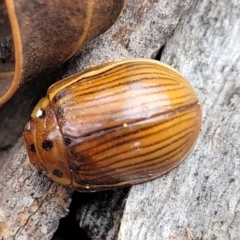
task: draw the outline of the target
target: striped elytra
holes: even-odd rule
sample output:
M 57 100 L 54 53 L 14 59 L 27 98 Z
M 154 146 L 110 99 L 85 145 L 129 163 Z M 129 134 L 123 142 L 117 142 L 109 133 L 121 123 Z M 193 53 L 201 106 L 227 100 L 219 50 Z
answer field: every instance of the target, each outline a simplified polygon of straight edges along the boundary
M 104 190 L 122 186 L 127 186 L 151 180 L 156 178 L 176 167 L 187 155 L 196 141 L 201 127 L 201 108 L 197 96 L 190 84 L 175 70 L 169 66 L 158 61 L 142 59 L 130 59 L 122 61 L 105 64 L 101 66 L 90 68 L 86 71 L 75 75 L 56 83 L 48 89 L 47 96 L 40 101 L 33 111 L 30 121 L 26 124 L 24 132 L 27 149 L 31 163 L 41 171 L 45 171 L 50 178 L 62 184 L 71 186 L 80 191 L 93 191 Z

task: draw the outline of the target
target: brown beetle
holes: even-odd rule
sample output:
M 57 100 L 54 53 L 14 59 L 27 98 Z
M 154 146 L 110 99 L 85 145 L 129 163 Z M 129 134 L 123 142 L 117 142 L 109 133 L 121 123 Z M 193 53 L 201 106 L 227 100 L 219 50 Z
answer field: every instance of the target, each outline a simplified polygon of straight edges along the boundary
M 48 176 L 54 180 L 65 185 L 70 185 L 80 191 L 93 191 L 109 189 L 115 187 L 126 186 L 143 182 L 156 178 L 176 167 L 186 156 L 193 146 L 199 134 L 201 123 L 201 108 L 197 96 L 188 82 L 175 70 L 169 66 L 154 60 L 138 59 L 129 59 L 92 68 L 61 81 L 50 87 L 45 98 L 38 103 L 31 116 L 31 120 L 26 124 L 24 134 L 28 153 L 32 164 L 42 171 L 46 171 Z

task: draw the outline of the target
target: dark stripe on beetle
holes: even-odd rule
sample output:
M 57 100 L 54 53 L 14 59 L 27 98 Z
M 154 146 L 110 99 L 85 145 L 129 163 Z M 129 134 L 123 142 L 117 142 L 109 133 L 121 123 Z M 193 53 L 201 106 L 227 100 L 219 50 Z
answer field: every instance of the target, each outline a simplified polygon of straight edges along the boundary
M 122 98 L 117 95 L 122 95 L 125 93 L 129 92 L 129 90 L 115 91 L 112 93 L 107 95 L 92 99 L 83 99 L 75 97 L 73 98 L 76 100 L 72 101 L 68 100 L 67 102 L 61 103 L 61 107 L 62 106 L 65 108 L 76 108 L 77 106 L 76 102 L 78 102 L 82 104 L 87 103 L 96 103 L 97 101 L 104 100 L 108 100 L 108 98 L 112 100 L 108 102 L 99 103 L 97 106 L 105 106 L 103 105 L 117 103 L 123 101 L 127 101 L 132 99 L 136 99 L 138 97 L 148 96 L 153 94 L 157 94 L 161 93 L 166 94 L 169 92 L 180 91 L 178 90 L 184 89 L 184 87 L 168 90 L 155 91 L 151 92 L 147 92 L 148 89 L 158 89 L 154 86 L 151 86 L 151 87 L 139 89 L 131 90 L 131 93 L 133 93 L 137 92 L 137 94 Z M 96 106 L 97 105 L 91 105 L 87 107 L 84 108 L 95 108 Z M 182 97 L 190 95 L 194 95 L 193 94 L 189 92 L 189 94 L 186 94 L 182 95 Z M 100 92 L 99 95 L 101 95 Z M 176 98 L 171 98 L 174 99 Z M 144 95 L 143 93 L 144 91 Z
M 176 133 L 167 139 L 160 141 L 155 141 L 154 143 L 144 146 L 144 150 L 145 149 L 143 154 L 139 154 L 136 156 L 141 157 L 145 157 L 150 154 L 160 151 L 170 146 L 169 145 L 168 143 L 167 143 L 160 148 L 151 151 L 147 151 L 147 148 L 151 147 L 154 145 L 160 145 L 161 143 L 171 139 L 172 138 L 183 133 L 183 131 Z M 98 169 L 105 168 L 109 167 L 117 163 L 124 162 L 133 159 L 137 158 L 135 157 L 128 158 L 128 160 L 124 160 L 114 161 L 111 163 L 110 163 L 109 159 L 114 159 L 115 154 L 113 154 L 109 156 L 97 161 L 93 163 L 85 164 L 84 167 L 85 169 L 85 167 L 90 168 L 88 167 L 97 163 L 98 164 L 103 167 L 99 167 Z M 187 133 L 173 141 L 170 142 L 172 143 L 176 143 L 181 140 L 183 139 L 193 131 L 189 129 L 188 128 L 185 132 L 187 131 Z M 128 151 L 116 152 L 118 155 L 124 154 L 129 152 L 129 149 Z M 111 164 L 106 165 L 106 162 L 108 162 Z M 82 154 L 84 154 L 83 152 Z M 145 162 L 144 160 L 143 162 Z
M 125 95 L 124 98 L 120 97 L 120 99 L 118 95 L 122 95 L 125 93 L 129 92 L 129 89 L 124 89 L 120 91 L 114 91 L 110 94 L 102 96 L 101 95 L 101 90 L 98 94 L 102 97 L 98 97 L 93 99 L 82 99 L 81 96 L 79 97 L 74 95 L 74 102 L 73 100 L 69 100 L 65 102 L 61 103 L 59 102 L 63 108 L 76 108 L 77 105 L 76 102 L 83 103 L 87 103 L 87 102 L 95 104 L 96 102 L 100 100 L 104 100 L 111 99 L 110 104 L 121 102 L 124 99 L 126 102 L 126 100 L 135 99 L 138 97 L 146 96 L 154 94 L 159 94 L 163 93 L 166 94 L 172 92 L 181 90 L 186 88 L 186 86 L 183 86 L 175 88 L 170 90 L 169 89 L 163 90 L 164 89 L 159 90 L 155 85 L 153 86 L 145 87 L 131 90 L 131 94 L 126 99 Z M 104 103 L 93 105 L 88 106 L 87 108 L 94 108 L 97 106 L 102 106 L 110 103 L 106 102 L 108 103 Z M 148 89 L 155 90 L 150 92 L 149 93 Z M 190 91 L 188 95 L 193 95 Z M 133 95 L 132 93 L 138 93 Z M 181 96 L 187 96 L 185 95 L 187 94 L 183 95 Z
M 187 142 L 188 144 L 191 139 L 191 136 L 185 143 L 169 152 L 161 156 L 161 160 L 159 163 L 159 156 L 154 158 L 149 158 L 144 161 L 142 161 L 139 163 L 134 165 L 134 168 L 131 169 L 131 166 L 130 169 L 128 171 L 125 169 L 128 169 L 130 165 L 126 164 L 122 167 L 118 168 L 118 173 L 121 174 L 121 172 L 124 172 L 125 177 L 132 172 L 135 172 L 140 171 L 141 173 L 144 172 L 139 170 L 144 169 L 151 167 L 152 166 L 159 166 L 158 169 L 167 168 L 168 168 L 169 165 L 180 163 L 186 156 L 186 154 L 184 155 L 176 161 L 168 161 L 170 160 L 179 153 L 180 153 L 187 148 L 185 147 L 190 145 L 186 144 Z M 155 167 L 153 171 L 153 172 L 156 171 Z
M 145 148 L 145 149 L 152 146 L 157 144 L 159 145 L 164 142 L 166 141 L 169 142 L 171 138 L 177 136 L 175 135 L 179 135 L 184 131 L 181 131 L 165 139 L 163 139 L 160 141 L 156 141 L 143 147 Z M 108 159 L 114 158 L 114 154 L 110 155 L 106 158 L 102 159 L 93 163 L 90 163 L 83 166 L 88 166 L 88 167 L 93 164 L 100 163 L 100 165 L 105 166 L 103 167 L 111 166 L 109 165 L 102 164 L 106 161 L 108 162 L 109 161 Z M 161 132 L 165 130 L 166 129 L 164 129 L 160 131 L 156 131 L 153 133 L 145 135 L 142 137 L 136 137 L 136 139 L 147 138 L 145 137 L 149 138 L 152 136 L 160 134 Z M 121 145 L 127 144 L 135 140 L 133 137 L 127 140 L 129 141 L 125 141 L 115 145 L 113 146 L 117 147 L 121 147 Z M 109 148 L 105 148 L 104 150 L 102 149 L 94 154 L 91 155 L 91 157 L 105 152 L 109 150 Z M 146 128 L 138 129 L 138 131 L 148 131 L 149 127 L 148 127 Z M 130 150 L 125 150 L 127 151 L 118 152 L 118 154 L 123 154 L 128 152 Z M 158 150 L 166 148 L 170 144 L 167 144 L 160 148 Z M 91 149 L 91 148 L 88 149 L 83 151 L 82 154 L 83 154 Z M 193 119 L 191 118 L 190 118 L 183 121 L 181 123 L 189 121 L 189 119 Z M 96 149 L 100 148 L 98 146 L 94 146 L 95 150 Z M 126 139 L 126 136 L 122 136 L 122 139 Z M 148 152 L 147 154 L 152 153 L 156 152 L 155 151 L 155 150 L 152 152 Z M 142 154 L 137 156 L 145 156 L 146 154 Z M 154 126 L 152 126 L 149 128 L 154 128 L 155 124 Z M 190 130 L 190 126 L 188 126 L 188 130 Z M 104 145 L 106 143 L 101 143 L 101 145 Z M 129 136 L 131 137 L 132 133 L 130 133 Z M 194 128 L 195 125 L 191 127 Z M 179 124 L 179 121 L 178 123 L 176 125 Z M 113 142 L 112 138 L 111 141 Z M 179 117 L 178 115 L 177 119 Z M 113 162 L 116 163 L 116 162 L 117 161 Z
M 94 173 L 90 174 L 86 174 L 86 172 L 81 170 L 78 174 L 83 178 L 88 178 L 93 179 L 92 175 L 95 178 L 104 179 L 102 178 L 107 178 L 108 183 L 110 179 L 108 178 L 109 174 L 114 176 L 117 179 L 122 177 L 123 178 L 127 176 L 133 176 L 135 172 L 135 176 L 141 175 L 145 172 L 146 172 L 145 176 L 148 178 L 149 172 L 150 174 L 149 170 L 145 170 L 148 168 L 152 168 L 151 173 L 153 175 L 154 175 L 154 171 L 157 172 L 161 169 L 165 169 L 170 167 L 167 166 L 171 165 L 175 165 L 174 163 L 178 162 L 179 163 L 183 160 L 185 156 L 177 161 L 172 162 L 168 162 L 172 157 L 180 152 L 184 149 L 183 145 L 179 148 L 174 149 L 170 154 L 170 152 L 161 157 L 162 158 L 164 157 L 160 163 L 159 161 L 159 157 L 152 158 L 147 159 L 146 162 L 141 162 L 137 164 L 132 165 L 126 164 L 124 164 L 124 166 L 112 169 L 108 169 L 108 171 L 100 172 L 99 171 L 99 169 L 95 169 L 95 175 Z M 165 163 L 167 162 L 169 163 L 164 165 L 162 164 L 161 166 L 161 163 Z M 99 174 L 96 174 L 96 172 L 99 172 Z M 114 174 L 111 174 L 111 172 L 114 172 Z M 151 166 L 155 166 L 154 168 Z
M 179 82 L 175 83 L 169 83 L 167 84 L 163 82 L 167 79 L 159 76 L 149 77 L 140 77 L 142 78 L 137 77 L 140 74 L 133 74 L 127 76 L 132 77 L 136 76 L 137 78 L 126 81 L 124 77 L 119 78 L 119 77 L 114 80 L 111 85 L 105 83 L 97 87 L 94 85 L 95 90 L 90 91 L 91 87 L 87 88 L 88 89 L 84 91 L 81 87 L 78 88 L 74 85 L 69 88 L 63 89 L 62 91 L 66 92 L 60 97 L 69 97 L 69 94 L 73 94 L 80 97 L 87 96 L 91 95 L 97 92 L 105 91 L 111 89 L 122 86 L 129 86 L 132 84 L 141 83 L 145 83 L 146 85 L 148 81 L 153 80 L 159 81 L 159 84 L 156 84 L 155 87 L 166 87 L 182 85 Z M 170 80 L 174 81 L 173 79 L 169 79 L 170 82 Z
M 112 129 L 122 128 L 124 123 L 128 125 L 134 124 L 143 121 L 151 121 L 151 119 L 159 117 L 165 118 L 169 115 L 171 115 L 175 113 L 176 112 L 181 112 L 187 110 L 189 105 L 187 107 L 177 108 L 172 111 L 173 110 L 163 112 L 158 114 L 158 113 L 153 114 L 153 112 L 151 116 L 143 116 L 145 115 L 140 116 L 136 113 L 130 114 L 122 116 L 113 115 L 114 113 L 113 111 L 112 113 L 112 117 L 108 118 L 104 118 L 104 114 L 101 113 L 102 119 L 103 120 L 96 118 L 99 117 L 94 115 L 90 116 L 84 117 L 84 119 L 94 119 L 96 120 L 89 121 L 86 122 L 88 127 L 86 132 L 85 133 L 81 133 L 78 137 L 86 137 L 93 134 L 98 134 L 99 132 L 108 131 Z M 79 116 L 80 117 L 76 117 L 75 121 L 69 121 L 69 119 L 62 119 L 62 125 L 60 122 L 60 125 L 64 126 L 65 122 L 67 121 L 71 123 L 71 128 L 74 129 L 74 128 L 79 129 L 79 122 L 82 121 L 81 117 Z M 71 137 L 75 138 L 78 136 L 74 135 L 70 135 L 69 132 L 67 133 L 63 130 L 62 130 L 64 135 L 65 134 Z M 97 120 L 97 124 L 102 124 L 102 126 L 98 128 L 94 126 Z M 150 111 L 154 112 L 155 109 L 156 113 L 158 108 L 154 108 Z M 107 116 L 111 116 L 110 112 Z M 117 119 L 117 121 L 114 120 Z
M 133 118 L 136 114 L 137 116 L 139 112 L 135 113 L 122 116 L 121 111 L 132 110 L 137 109 L 142 106 L 140 105 L 142 104 L 138 104 L 136 105 L 132 105 L 123 109 L 119 109 L 101 112 L 101 116 L 100 120 L 98 117 L 98 122 L 101 122 L 101 118 L 103 123 L 104 122 L 113 121 L 113 114 L 115 114 L 120 113 L 120 117 L 121 115 L 124 119 Z M 87 107 L 82 108 L 69 108 L 65 108 L 67 113 L 71 110 L 71 112 L 75 112 L 74 116 L 75 122 L 78 122 L 76 119 L 81 119 L 83 115 L 77 115 L 78 111 L 80 113 L 84 110 L 93 108 L 94 109 L 99 109 L 100 106 L 103 109 L 107 109 L 106 105 L 110 105 L 108 104 L 101 104 L 97 105 L 98 104 Z M 146 106 L 154 103 L 159 105 L 159 107 L 149 109 L 152 111 L 159 112 L 158 108 L 159 109 L 165 108 L 169 106 L 169 101 L 167 100 L 161 100 L 160 98 L 160 100 L 144 102 Z M 183 98 L 182 102 L 178 101 L 177 103 L 171 105 L 173 107 L 177 108 L 169 111 L 178 111 L 178 108 L 185 104 L 192 105 L 194 104 L 191 102 L 187 102 L 184 98 L 189 95 L 185 95 L 178 97 L 170 99 L 173 100 L 179 100 Z M 88 118 L 93 119 L 92 121 L 88 121 L 88 123 L 95 123 L 96 121 L 94 117 L 99 116 L 99 112 L 97 112 L 97 113 L 84 115 L 84 118 Z M 111 105 L 116 104 L 116 102 L 121 102 L 121 100 L 117 101 L 115 101 L 111 102 Z M 160 112 L 159 115 L 163 115 L 167 112 Z M 108 116 L 109 114 L 112 118 L 107 118 L 104 116 Z M 197 104 L 197 100 L 193 103 Z M 160 103 L 164 103 L 165 101 L 165 105 L 164 105 Z M 158 115 L 157 113 L 152 116 Z M 71 123 L 74 125 L 74 122 Z
M 104 78 L 110 78 L 113 76 L 111 75 L 116 76 L 111 73 L 112 68 L 108 70 L 108 72 L 104 71 L 106 72 L 95 73 L 94 76 L 92 76 L 81 78 L 82 74 L 79 74 L 79 80 L 74 81 L 74 82 L 65 88 L 54 96 L 53 101 L 56 102 L 60 100 L 60 99 L 69 95 L 70 94 L 66 91 L 73 88 L 76 88 L 76 84 L 80 84 L 81 86 L 81 91 L 83 91 L 87 89 L 95 87 L 94 85 L 90 86 L 88 84 L 84 85 L 85 82 L 94 81 L 94 83 L 99 82 L 101 83 L 97 85 L 96 86 L 96 87 L 101 86 L 102 86 L 102 79 L 104 75 Z M 120 69 L 116 72 L 120 72 L 127 73 L 125 68 Z M 63 93 L 63 91 L 66 92 L 66 93 Z M 78 77 L 76 76 L 75 76 L 76 78 Z M 125 78 L 124 76 L 123 79 Z M 108 81 L 111 82 L 113 81 Z M 129 72 L 128 73 L 129 75 Z
M 174 117 L 172 117 L 162 121 L 161 120 L 152 125 L 147 127 L 143 126 L 139 129 L 139 128 L 133 131 L 132 129 L 131 132 L 127 132 L 124 134 L 122 134 L 113 138 L 111 138 L 111 142 L 114 143 L 114 141 L 117 141 L 117 143 L 119 139 L 123 139 L 126 141 L 122 141 L 117 144 L 114 144 L 114 146 L 119 146 L 130 143 L 130 142 L 137 141 L 137 140 L 145 138 L 149 138 L 154 135 L 161 134 L 161 132 L 165 131 L 165 128 L 160 130 L 161 131 L 157 130 L 150 134 L 142 134 L 144 135 L 142 137 L 138 137 L 140 136 L 134 138 L 131 136 L 135 136 L 138 132 L 144 133 L 142 132 L 147 132 L 150 128 L 152 129 L 157 127 L 159 124 L 163 124 L 170 121 L 174 122 L 174 120 L 180 118 L 178 117 L 183 117 L 189 114 L 187 113 L 182 113 L 180 116 L 178 115 Z M 179 122 L 178 122 L 169 126 L 171 128 L 172 128 L 184 122 L 186 122 L 194 118 L 188 118 L 183 121 Z M 103 137 L 102 139 L 106 141 L 102 141 L 100 145 L 99 145 L 94 147 L 96 150 L 101 145 L 106 147 L 106 143 L 110 142 L 109 141 Z M 107 147 L 103 149 L 102 149 L 98 152 L 94 152 L 96 153 L 91 156 L 94 156 L 95 154 L 99 154 L 109 150 L 109 148 Z M 94 137 L 93 139 L 89 139 L 87 140 L 90 146 L 92 140 L 94 143 L 95 139 Z M 88 151 L 91 150 L 91 146 L 90 148 L 84 149 L 83 153 Z M 169 139 L 167 138 L 165 139 L 163 139 L 162 142 L 163 142 Z M 119 129 L 113 129 L 113 131 L 117 131 Z M 150 146 L 152 145 L 148 145 L 146 146 Z M 126 138 L 130 137 L 129 138 L 129 139 Z
M 130 84 L 137 83 L 141 83 L 144 81 L 146 82 L 150 80 L 155 80 L 159 79 L 159 83 L 160 82 L 157 86 L 158 87 L 163 87 L 181 85 L 178 80 L 177 83 L 173 84 L 169 84 L 163 83 L 165 79 L 166 78 L 158 77 L 158 79 L 155 75 L 155 77 L 148 78 L 150 77 L 140 78 L 134 79 L 130 81 L 127 81 L 123 80 L 127 77 L 124 77 L 118 78 L 111 82 L 115 84 L 108 85 L 104 81 L 104 85 L 103 83 L 98 87 L 97 88 L 94 84 L 95 91 L 88 91 L 92 88 L 91 87 L 87 88 L 87 92 L 86 90 L 84 94 L 84 89 L 82 89 L 82 84 L 78 91 L 75 91 L 78 89 L 76 85 L 72 85 L 67 87 L 58 93 L 56 95 L 54 98 L 54 102 L 60 101 L 64 102 L 68 102 L 71 97 L 72 94 L 77 97 L 81 97 L 90 95 L 94 93 L 104 91 L 115 88 L 121 86 L 129 86 Z M 128 75 L 128 77 L 140 76 L 138 75 L 140 74 L 131 74 L 133 75 Z M 103 86 L 107 86 L 105 85 L 109 86 L 104 88 Z M 169 79 L 170 82 L 170 80 L 174 81 L 173 79 Z M 153 86 L 156 87 L 156 86 L 157 85 Z
M 78 83 L 81 84 L 81 91 L 83 91 L 86 89 L 97 88 L 102 85 L 102 76 L 106 79 L 110 79 L 115 76 L 120 76 L 118 75 L 125 73 L 127 77 L 128 76 L 129 76 L 129 72 L 137 70 L 139 70 L 139 72 L 137 75 L 144 73 L 148 76 L 149 72 L 152 69 L 157 70 L 156 74 L 159 75 L 159 74 L 166 75 L 163 72 L 167 71 L 169 73 L 167 75 L 170 76 L 172 72 L 173 73 L 174 73 L 173 77 L 177 75 L 177 77 L 181 76 L 176 73 L 171 71 L 165 67 L 164 66 L 165 71 L 158 65 L 146 64 L 147 63 L 138 64 L 136 65 L 135 63 L 131 64 L 132 63 L 125 63 L 127 64 L 118 65 L 105 71 L 100 71 L 99 73 L 95 73 L 94 76 L 92 76 L 81 78 L 82 74 L 79 74 L 79 81 L 77 80 L 75 81 L 64 89 L 64 90 L 72 87 L 76 88 L 75 87 L 74 85 Z M 85 85 L 84 84 L 85 82 L 89 82 L 90 81 L 94 81 L 94 86 Z M 146 71 L 146 67 L 144 72 L 142 72 L 143 68 L 143 65 L 148 66 L 147 68 L 148 72 Z M 57 96 L 56 94 L 56 100 L 53 101 L 59 101 L 62 96 Z M 105 84 L 113 81 L 111 80 L 108 82 L 105 81 Z M 96 82 L 100 82 L 97 85 Z M 102 70 L 101 68 L 98 69 Z M 125 78 L 127 78 L 126 77 L 122 77 Z M 127 71 L 125 70 L 128 69 Z
M 199 105 L 197 104 L 199 103 L 196 102 L 192 103 L 183 107 L 172 110 L 167 111 L 157 114 L 153 114 L 150 119 L 145 117 L 139 118 L 138 116 L 137 120 L 134 116 L 136 114 L 124 115 L 124 118 L 129 119 L 133 119 L 131 120 L 127 120 L 126 122 L 128 125 L 137 123 L 137 122 L 150 120 L 153 118 L 162 117 L 172 115 L 177 112 L 183 112 L 192 108 Z M 89 128 L 88 127 L 89 131 L 85 134 L 82 134 L 78 137 L 86 137 L 94 133 L 95 134 L 97 134 L 99 132 L 107 131 L 112 129 L 121 128 L 123 127 L 123 124 L 124 120 L 123 119 L 119 122 L 117 122 L 117 125 L 115 125 L 108 127 L 103 127 L 105 128 L 101 127 L 98 132 L 95 128 L 92 130 Z M 71 122 L 71 127 L 74 128 L 74 126 L 77 128 L 79 124 L 79 121 L 74 122 Z M 108 122 L 112 122 L 113 120 L 113 118 L 107 119 L 108 118 L 103 118 L 105 119 L 101 121 L 106 123 Z M 68 132 L 68 136 L 75 138 L 77 137 L 73 135 L 69 135 L 69 133 Z M 94 120 L 92 121 L 88 121 L 88 123 L 93 123 L 93 125 L 95 121 Z M 99 118 L 97 122 L 101 122 Z M 77 119 L 81 119 L 80 116 L 79 118 L 75 118 Z
M 74 103 L 70 104 L 69 105 L 70 102 L 67 103 L 69 104 L 62 104 L 61 107 L 65 109 L 66 112 L 72 112 L 75 111 L 76 113 L 81 112 L 81 110 L 89 109 L 93 108 L 94 109 L 102 107 L 103 107 L 104 110 L 106 105 L 111 105 L 119 103 L 121 103 L 123 100 L 124 99 L 115 97 L 117 99 L 108 103 L 108 102 L 100 104 L 99 102 L 94 100 L 94 105 L 91 105 L 87 107 L 78 107 L 78 105 L 76 103 L 76 98 L 74 98 Z M 132 95 L 127 98 L 125 98 L 124 101 L 128 101 L 131 102 L 131 99 L 135 99 L 139 97 L 143 97 L 142 92 L 140 92 L 140 93 L 136 95 Z M 183 98 L 185 98 L 192 95 L 191 93 L 170 99 L 173 100 L 177 100 Z M 165 101 L 161 99 L 154 101 L 150 101 L 143 104 L 148 104 L 155 103 L 159 102 L 160 103 Z M 157 91 L 153 92 L 146 93 L 143 95 L 149 95 L 156 94 L 159 92 Z M 136 106 L 131 106 L 128 108 L 124 108 L 124 110 L 127 109 L 132 109 L 136 107 L 137 106 L 138 108 L 138 105 L 134 105 Z M 116 93 L 108 96 L 105 98 L 110 98 L 114 95 L 116 95 L 120 93 Z M 186 100 L 182 101 L 184 102 L 180 102 L 174 105 L 174 106 L 178 104 L 178 105 L 186 102 Z M 159 104 L 159 107 L 163 107 L 168 106 L 168 104 L 164 105 Z M 177 91 L 178 91 L 184 88 L 184 87 L 180 88 L 174 90 Z M 121 108 L 120 110 L 116 110 L 115 112 L 119 112 L 123 110 Z M 100 113 L 103 114 L 108 113 L 107 111 Z M 193 97 L 192 100 L 194 99 L 197 105 L 197 102 Z M 85 102 L 83 101 L 79 101 L 80 103 Z M 85 116 L 92 116 L 89 114 Z M 76 119 L 76 114 L 74 116 Z M 68 110 L 69 107 L 69 111 Z
M 146 158 L 146 160 L 133 165 L 133 172 L 138 172 L 135 170 L 140 169 L 145 169 L 148 167 L 152 166 L 156 166 L 156 163 L 152 163 L 156 161 L 159 165 L 160 164 L 167 161 L 172 158 L 172 155 L 175 155 L 182 151 L 181 147 L 187 146 L 185 143 L 189 141 L 191 138 L 190 136 L 187 141 L 179 147 L 180 146 L 178 146 L 172 150 L 162 155 L 158 156 L 154 158 Z M 94 176 L 94 177 L 98 176 L 105 175 L 114 171 L 116 179 L 117 177 L 117 173 L 112 169 L 116 169 L 112 165 L 108 165 L 103 167 L 104 171 L 99 172 L 100 168 L 88 171 L 82 171 L 79 173 L 83 178 L 84 176 L 89 177 Z M 128 162 L 131 163 L 130 158 L 122 160 L 125 164 L 121 167 L 118 167 L 118 173 L 120 173 L 120 171 L 124 171 L 124 175 L 126 176 L 128 175 L 130 171 L 129 172 L 125 172 L 127 168 L 131 168 L 131 165 L 128 164 Z M 169 165 L 173 163 L 172 161 L 168 164 L 160 166 L 160 169 L 164 167 L 165 168 Z M 193 132 L 191 132 L 182 137 L 183 138 L 187 137 L 186 136 L 191 134 Z M 182 161 L 185 156 L 184 154 L 181 159 Z M 156 152 L 161 149 L 157 149 L 157 150 L 153 152 Z M 160 161 L 158 160 L 162 158 L 165 158 Z M 109 166 L 113 167 L 114 168 L 108 168 Z M 180 138 L 176 141 L 179 141 L 181 138 Z M 149 156 L 149 153 L 145 154 Z M 87 174 L 85 173 L 90 172 Z M 148 174 L 149 173 L 145 174 L 148 175 Z M 114 164 L 116 163 L 115 161 Z
M 166 77 L 160 79 L 168 79 L 174 81 L 174 80 L 179 83 L 180 82 L 175 80 L 182 76 L 165 68 L 165 71 L 160 68 L 162 67 L 158 66 L 148 65 L 149 66 L 147 70 L 141 66 L 132 65 L 136 68 L 132 68 L 130 64 L 126 64 L 124 67 L 123 65 L 120 67 L 118 66 L 114 68 L 109 69 L 106 71 L 102 71 L 99 73 L 95 73 L 94 76 L 90 76 L 82 78 L 81 79 L 82 74 L 79 75 L 79 81 L 77 80 L 75 81 L 64 89 L 63 90 L 74 88 L 76 88 L 75 84 L 80 84 L 81 86 L 81 92 L 85 91 L 85 90 L 89 91 L 91 89 L 97 88 L 102 86 L 103 84 L 102 78 L 107 79 L 109 79 L 109 81 L 104 81 L 104 85 L 105 84 L 113 83 L 112 79 L 114 79 L 116 75 L 117 76 L 116 80 L 113 82 L 119 81 L 119 79 L 124 79 L 127 77 L 133 76 L 138 75 L 136 76 L 142 75 L 144 74 L 149 75 L 149 71 L 151 74 L 161 75 Z M 88 81 L 94 82 L 94 85 L 84 84 L 86 82 L 90 82 Z M 138 71 L 138 73 L 130 75 L 128 74 L 131 72 L 136 71 L 134 70 Z M 119 78 L 119 75 L 124 75 L 123 77 Z M 130 70 L 126 71 L 127 67 Z M 120 68 L 117 71 L 116 68 Z M 97 85 L 96 82 L 100 82 Z M 114 69 L 115 71 L 112 70 Z M 154 71 L 157 70 L 156 72 Z
M 176 165 L 183 161 L 186 156 L 188 152 L 184 155 L 182 155 L 182 158 L 181 158 L 176 161 L 168 161 L 170 160 L 179 153 L 181 153 L 185 148 L 186 150 L 186 146 L 190 146 L 192 144 L 182 144 L 181 146 L 176 148 L 170 152 L 169 152 L 161 157 L 162 158 L 164 157 L 160 163 L 159 161 L 159 157 L 151 158 L 145 160 L 147 161 L 143 161 L 138 164 L 134 165 L 134 168 L 129 167 L 129 165 L 127 164 L 120 168 L 118 168 L 118 172 L 114 174 L 118 178 L 117 173 L 127 176 L 131 174 L 132 173 L 139 171 L 141 173 L 145 172 L 140 170 L 145 170 L 150 167 L 154 166 L 157 167 L 158 165 L 158 168 L 153 168 L 152 173 L 153 175 L 154 173 L 154 171 L 158 171 L 158 169 L 163 169 L 170 168 L 167 166 L 172 165 Z M 191 136 L 190 138 L 184 143 L 189 143 L 190 139 L 191 141 Z M 82 177 L 83 176 L 85 175 L 81 173 Z M 125 174 L 121 174 L 122 171 Z M 168 163 L 164 165 L 163 163 Z M 126 169 L 130 168 L 129 169 L 129 170 Z M 149 173 L 145 174 L 148 175 L 148 174 Z M 93 175 L 96 176 L 96 175 L 97 174 Z

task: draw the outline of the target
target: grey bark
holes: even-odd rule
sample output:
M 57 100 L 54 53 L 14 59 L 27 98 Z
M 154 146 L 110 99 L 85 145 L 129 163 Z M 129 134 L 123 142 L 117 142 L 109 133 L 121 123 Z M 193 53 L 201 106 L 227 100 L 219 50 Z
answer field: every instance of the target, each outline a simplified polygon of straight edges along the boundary
M 167 43 L 160 60 L 171 65 L 180 71 L 192 84 L 199 96 L 203 111 L 203 126 L 198 142 L 192 152 L 180 166 L 168 174 L 151 182 L 132 187 L 128 195 L 121 190 L 111 193 L 102 193 L 92 201 L 84 203 L 79 208 L 78 217 L 81 227 L 86 229 L 91 239 L 119 239 L 123 240 L 148 239 L 155 240 L 164 239 L 240 239 L 239 227 L 240 223 L 239 185 L 240 179 L 240 106 L 240 81 L 239 77 L 240 67 L 240 3 L 236 0 L 227 1 L 221 0 L 217 1 L 203 0 L 196 1 L 190 9 L 186 12 L 191 5 L 192 1 L 163 1 L 129 0 L 125 10 L 115 26 L 83 49 L 70 63 L 66 76 L 82 70 L 87 67 L 90 60 L 92 65 L 96 65 L 108 61 L 131 57 L 155 57 L 160 48 Z M 22 138 L 10 153 L 7 165 L 5 165 L 0 177 L 0 236 L 4 239 L 50 239 L 57 227 L 59 219 L 67 214 L 72 189 L 66 188 L 52 182 L 43 175 L 39 175 L 29 164 Z

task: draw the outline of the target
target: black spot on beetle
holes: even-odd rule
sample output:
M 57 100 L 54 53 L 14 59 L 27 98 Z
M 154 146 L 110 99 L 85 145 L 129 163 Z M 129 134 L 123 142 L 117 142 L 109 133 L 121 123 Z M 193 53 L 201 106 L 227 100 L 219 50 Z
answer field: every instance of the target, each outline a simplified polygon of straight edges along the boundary
M 44 109 L 40 109 L 41 113 L 38 117 L 38 118 L 42 119 L 46 117 L 46 111 Z
M 57 169 L 56 168 L 53 172 L 54 175 L 60 178 L 64 177 L 63 176 L 63 173 L 59 170 Z
M 36 149 L 34 144 L 32 144 L 29 146 L 29 150 L 33 152 L 36 152 Z
M 53 142 L 50 140 L 44 140 L 42 144 L 42 148 L 48 151 L 49 150 L 53 147 Z
M 72 142 L 71 138 L 65 137 L 64 138 L 64 142 L 66 146 L 69 146 Z

